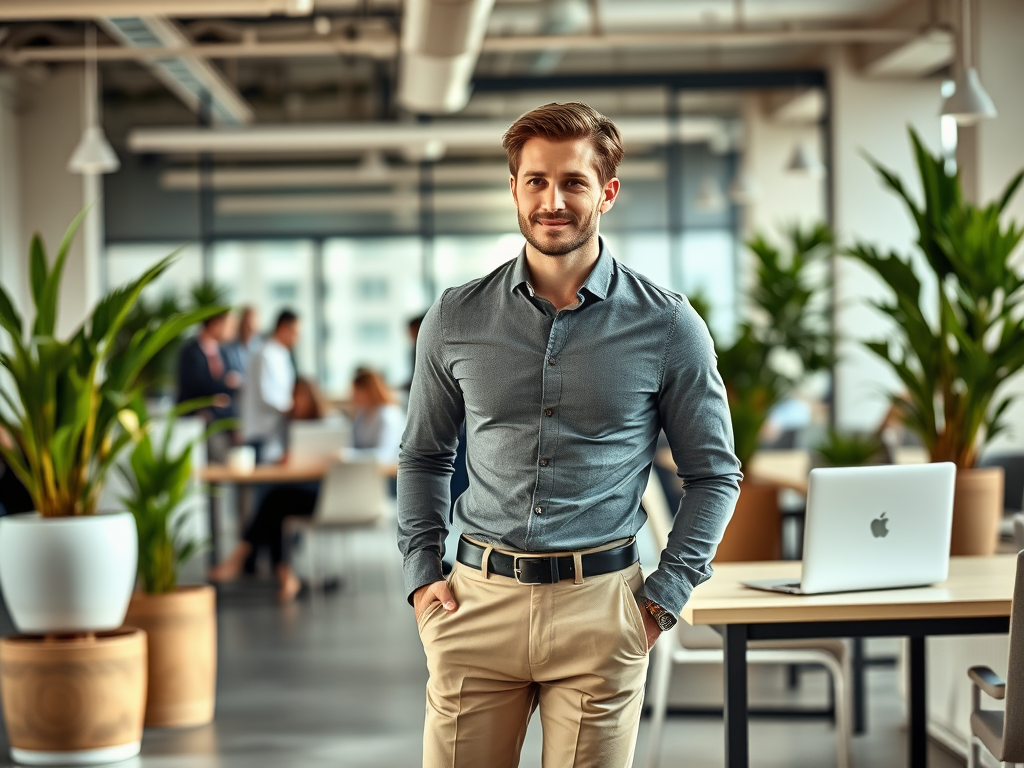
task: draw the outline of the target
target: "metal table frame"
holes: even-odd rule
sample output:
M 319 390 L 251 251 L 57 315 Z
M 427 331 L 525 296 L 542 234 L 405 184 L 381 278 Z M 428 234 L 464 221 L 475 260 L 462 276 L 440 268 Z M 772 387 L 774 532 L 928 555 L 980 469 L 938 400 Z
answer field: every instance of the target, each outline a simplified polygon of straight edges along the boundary
M 749 734 L 748 679 L 746 653 L 748 641 L 831 638 L 909 637 L 908 721 L 908 765 L 912 768 L 926 768 L 927 762 L 926 637 L 939 636 L 1009 633 L 1009 616 L 997 617 L 878 619 L 766 623 L 736 623 L 715 627 L 722 633 L 724 641 L 724 707 L 726 768 L 749 768 Z

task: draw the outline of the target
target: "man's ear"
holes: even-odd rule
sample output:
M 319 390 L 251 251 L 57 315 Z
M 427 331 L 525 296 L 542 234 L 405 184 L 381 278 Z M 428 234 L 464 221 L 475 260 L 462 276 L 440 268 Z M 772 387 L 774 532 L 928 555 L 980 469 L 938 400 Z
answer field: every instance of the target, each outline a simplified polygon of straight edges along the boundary
M 602 191 L 602 200 L 599 211 L 603 214 L 611 210 L 614 204 L 620 189 L 620 180 L 616 177 L 612 177 L 605 185 Z
M 510 175 L 509 179 L 510 187 L 514 203 L 518 209 L 517 190 L 516 179 L 514 176 Z

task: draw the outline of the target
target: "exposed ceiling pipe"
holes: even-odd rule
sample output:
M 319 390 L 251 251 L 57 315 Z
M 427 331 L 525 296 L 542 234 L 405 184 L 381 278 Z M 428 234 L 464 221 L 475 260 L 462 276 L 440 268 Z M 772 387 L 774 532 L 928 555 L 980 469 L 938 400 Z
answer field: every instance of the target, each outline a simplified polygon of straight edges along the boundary
M 195 112 L 199 112 L 205 94 L 209 95 L 212 116 L 216 122 L 228 125 L 251 123 L 255 117 L 252 109 L 238 92 L 211 63 L 191 54 L 185 53 L 173 58 L 146 59 L 144 64 L 165 86 Z M 158 17 L 119 17 L 102 19 L 100 23 L 109 34 L 129 49 L 139 49 L 167 47 L 187 48 L 188 40 L 172 21 Z
M 137 16 L 143 7 L 147 15 L 188 18 L 213 17 L 259 17 L 277 14 L 296 15 L 309 15 L 313 8 L 313 0 L 147 0 L 143 4 L 136 0 L 91 0 L 87 3 L 80 0 L 0 0 L 0 18 L 10 21 L 55 19 L 53 20 L 85 20 L 98 17 L 117 16 Z
M 470 94 L 470 84 L 494 0 L 407 0 L 403 17 L 397 99 L 399 104 L 410 111 L 421 114 L 447 114 L 459 111 L 467 105 Z
M 204 152 L 220 154 L 246 154 L 360 153 L 373 149 L 398 151 L 402 152 L 432 146 L 501 152 L 501 137 L 508 126 L 508 122 L 467 120 L 424 123 L 378 123 L 254 126 L 236 129 L 220 128 L 136 128 L 128 134 L 128 149 L 138 153 L 192 154 Z M 668 143 L 672 132 L 669 121 L 662 116 L 652 117 L 628 117 L 615 120 L 627 145 L 654 145 Z M 692 117 L 679 122 L 677 139 L 684 142 L 706 141 L 723 131 L 723 120 L 710 117 Z
M 569 51 L 598 51 L 639 48 L 656 49 L 675 48 L 684 49 L 712 46 L 750 48 L 795 45 L 816 45 L 866 43 L 896 43 L 914 39 L 924 33 L 914 26 L 893 28 L 820 29 L 815 30 L 725 31 L 591 35 L 553 35 L 494 37 L 484 39 L 479 50 L 484 53 L 535 53 L 559 48 Z M 107 46 L 97 48 L 96 57 L 98 61 L 152 59 L 185 55 L 218 59 L 361 56 L 379 59 L 392 59 L 398 51 L 398 40 L 393 34 L 382 33 L 351 39 L 339 36 L 288 41 L 228 43 L 204 43 L 178 47 L 135 49 Z M 3 51 L 4 56 L 13 63 L 77 61 L 87 59 L 87 53 L 84 47 L 40 46 Z

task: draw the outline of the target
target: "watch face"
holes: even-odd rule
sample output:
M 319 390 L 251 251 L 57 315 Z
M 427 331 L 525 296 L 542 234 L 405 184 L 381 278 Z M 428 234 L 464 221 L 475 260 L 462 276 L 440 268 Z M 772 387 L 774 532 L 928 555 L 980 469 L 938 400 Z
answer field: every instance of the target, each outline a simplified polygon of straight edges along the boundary
M 676 622 L 672 616 L 667 612 L 662 612 L 657 618 L 657 623 L 662 631 L 666 631 L 672 628 Z

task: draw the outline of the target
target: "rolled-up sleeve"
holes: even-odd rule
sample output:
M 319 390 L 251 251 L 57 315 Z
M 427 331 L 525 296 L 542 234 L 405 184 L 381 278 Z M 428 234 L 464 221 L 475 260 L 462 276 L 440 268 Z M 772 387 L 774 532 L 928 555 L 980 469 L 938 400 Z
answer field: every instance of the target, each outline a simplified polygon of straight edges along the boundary
M 404 559 L 403 568 L 405 587 L 409 599 L 419 587 L 443 579 L 441 563 L 447 531 L 447 518 L 450 506 L 450 487 L 459 435 L 464 418 L 464 402 L 460 386 L 453 376 L 445 355 L 444 306 L 447 290 L 427 313 L 421 325 L 417 340 L 415 372 L 410 393 L 408 418 L 399 456 L 398 491 L 398 545 Z
M 645 592 L 650 599 L 678 615 L 695 587 L 712 576 L 710 563 L 734 509 L 742 476 L 735 453 L 730 414 L 724 385 L 719 374 L 712 340 L 705 324 L 685 299 L 676 308 L 664 359 L 659 400 L 659 413 L 683 486 L 683 496 L 657 570 L 646 579 Z

